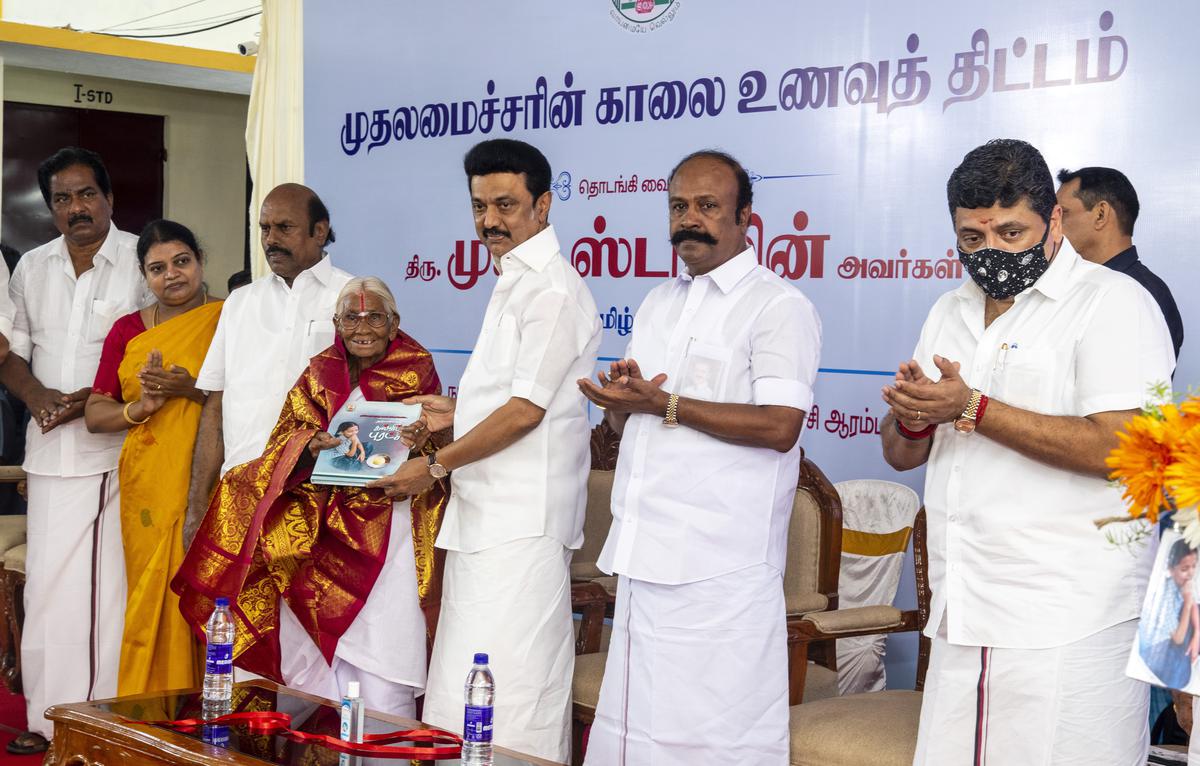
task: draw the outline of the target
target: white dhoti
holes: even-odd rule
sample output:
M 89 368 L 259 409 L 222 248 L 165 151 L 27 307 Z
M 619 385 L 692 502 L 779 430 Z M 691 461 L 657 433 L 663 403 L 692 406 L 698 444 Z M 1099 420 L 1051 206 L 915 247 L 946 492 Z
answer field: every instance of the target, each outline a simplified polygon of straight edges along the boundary
M 949 644 L 943 632 L 934 638 L 924 689 L 914 766 L 942 766 L 946 764 L 973 764 L 980 766 L 1145 766 L 1149 744 L 1148 716 L 1149 686 L 1126 676 L 1124 671 L 1138 622 L 1132 619 L 1065 646 L 1046 649 L 1003 649 Z
M 28 476 L 27 554 L 24 599 L 25 617 L 20 651 L 29 729 L 50 739 L 54 727 L 42 714 L 51 705 L 115 696 L 125 612 L 126 584 L 120 521 L 117 471 L 84 477 Z
M 585 763 L 594 766 L 654 766 L 734 763 L 744 766 L 786 766 L 789 755 L 789 724 L 785 611 L 781 572 L 763 563 L 730 574 L 683 585 L 662 585 L 620 577 L 612 636 L 594 722 L 589 736 Z
M 464 720 L 464 684 L 476 652 L 487 652 L 496 685 L 493 741 L 497 745 L 561 763 L 569 762 L 571 689 L 574 664 L 574 635 L 570 601 L 569 563 L 571 551 L 553 538 L 540 537 L 517 540 L 475 553 L 447 551 L 441 612 L 430 667 L 423 721 L 461 734 Z
M 424 689 L 426 678 L 426 623 L 419 602 L 411 524 L 410 502 L 395 502 L 385 563 L 361 610 L 338 642 L 331 667 L 286 602 L 280 602 L 280 633 L 281 669 L 286 686 L 333 700 L 341 699 L 350 681 L 358 681 L 364 706 L 375 711 L 413 718 L 416 714 L 415 699 Z

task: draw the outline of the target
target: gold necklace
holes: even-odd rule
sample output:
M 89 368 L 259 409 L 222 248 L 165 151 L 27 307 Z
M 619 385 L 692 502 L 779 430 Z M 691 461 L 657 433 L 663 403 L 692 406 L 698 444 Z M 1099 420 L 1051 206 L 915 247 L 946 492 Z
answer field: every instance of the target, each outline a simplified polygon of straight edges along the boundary
M 156 327 L 159 323 L 159 315 L 160 303 L 156 302 L 153 308 L 152 317 L 152 323 L 148 329 Z M 206 286 L 204 289 L 204 298 L 199 307 L 205 305 L 209 302 L 209 298 Z

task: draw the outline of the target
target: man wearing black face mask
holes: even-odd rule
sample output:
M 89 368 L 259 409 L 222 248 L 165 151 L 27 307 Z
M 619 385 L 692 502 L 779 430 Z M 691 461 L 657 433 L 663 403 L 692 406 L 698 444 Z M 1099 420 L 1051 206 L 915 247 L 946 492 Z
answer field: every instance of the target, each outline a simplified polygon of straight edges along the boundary
M 1148 745 L 1148 687 L 1123 675 L 1149 566 L 1149 546 L 1117 548 L 1093 522 L 1126 514 L 1118 489 L 1108 485 L 1105 457 L 1117 444 L 1116 431 L 1147 402 L 1151 386 L 1168 381 L 1175 361 L 1169 333 L 1149 293 L 1128 277 L 1080 259 L 1064 239 L 1052 176 L 1040 152 L 1022 140 L 994 140 L 968 153 L 946 185 L 961 260 L 971 280 L 939 298 L 925 323 L 912 360 L 900 364 L 895 383 L 882 392 L 891 409 L 881 428 L 884 454 L 891 466 L 904 471 L 925 464 L 933 600 L 926 632 L 933 640 L 914 764 L 979 763 L 1061 763 L 1144 764 Z

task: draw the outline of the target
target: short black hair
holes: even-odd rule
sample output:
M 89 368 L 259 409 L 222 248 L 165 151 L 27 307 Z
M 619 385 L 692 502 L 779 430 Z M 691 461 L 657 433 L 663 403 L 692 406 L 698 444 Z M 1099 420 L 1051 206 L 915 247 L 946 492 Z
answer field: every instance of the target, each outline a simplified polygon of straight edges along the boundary
M 139 237 L 136 247 L 136 251 L 140 269 L 144 272 L 144 266 L 146 257 L 150 248 L 157 244 L 172 242 L 180 242 L 185 245 L 195 253 L 198 259 L 203 260 L 203 252 L 193 232 L 186 225 L 167 219 L 158 219 L 147 224 L 143 229 Z
M 668 184 L 672 182 L 679 169 L 690 161 L 698 159 L 709 159 L 721 162 L 730 168 L 734 174 L 738 185 L 736 208 L 736 213 L 740 215 L 741 211 L 752 204 L 753 194 L 751 181 L 747 172 L 741 164 L 728 153 L 714 149 L 706 149 L 691 153 L 678 162 L 671 171 L 668 178 Z
M 345 433 L 343 432 L 352 427 L 359 427 L 357 421 L 342 421 L 337 427 L 334 433 L 339 435 Z
M 315 227 L 317 223 L 323 221 L 330 225 L 324 244 L 330 244 L 335 242 L 335 235 L 330 220 L 330 214 L 326 205 L 315 192 L 311 192 L 308 204 L 309 224 L 309 236 L 315 235 Z
M 2 254 L 3 259 L 8 268 L 10 275 L 15 269 L 17 264 L 22 256 L 21 252 L 8 244 L 0 243 L 0 254 Z
M 1113 209 L 1122 233 L 1131 237 L 1140 207 L 1136 191 L 1127 177 L 1116 169 L 1104 167 L 1085 167 L 1073 172 L 1062 168 L 1057 176 L 1061 185 L 1077 179 L 1081 182 L 1075 195 L 1089 212 L 1101 200 L 1106 201 Z
M 236 272 L 229 277 L 227 281 L 227 293 L 231 293 L 236 289 L 252 282 L 252 275 L 250 269 L 245 269 Z
M 500 173 L 524 174 L 526 187 L 535 202 L 550 190 L 551 168 L 547 159 L 540 150 L 528 143 L 511 139 L 493 139 L 478 143 L 469 150 L 464 157 L 463 163 L 469 186 L 472 177 Z
M 992 207 L 997 204 L 1007 208 L 1016 205 L 1025 198 L 1032 209 L 1048 223 L 1057 202 L 1053 177 L 1041 153 L 1029 143 L 1018 139 L 993 139 L 969 152 L 951 175 L 947 183 L 948 206 L 952 219 L 957 208 L 975 209 Z
M 99 154 L 87 149 L 72 146 L 60 149 L 40 164 L 37 171 L 39 186 L 46 205 L 51 208 L 50 178 L 56 174 L 74 165 L 84 165 L 91 169 L 101 192 L 106 196 L 111 195 L 111 184 L 108 172 Z
M 1168 568 L 1174 568 L 1188 555 L 1196 554 L 1196 550 L 1189 546 L 1185 540 L 1180 539 L 1175 541 L 1168 554 Z

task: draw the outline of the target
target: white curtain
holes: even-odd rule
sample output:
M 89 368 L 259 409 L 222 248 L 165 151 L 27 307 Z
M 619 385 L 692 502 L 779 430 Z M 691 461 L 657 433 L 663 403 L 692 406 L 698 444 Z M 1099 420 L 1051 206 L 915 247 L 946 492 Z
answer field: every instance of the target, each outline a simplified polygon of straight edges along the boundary
M 253 186 L 250 204 L 251 269 L 254 279 L 270 272 L 261 246 L 257 223 L 262 199 L 278 184 L 288 182 L 304 183 L 303 146 L 303 3 L 298 0 L 263 0 L 260 37 L 247 118 L 246 137 L 247 155 Z

